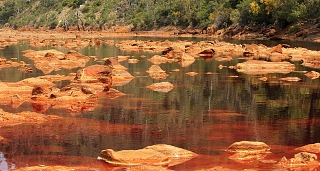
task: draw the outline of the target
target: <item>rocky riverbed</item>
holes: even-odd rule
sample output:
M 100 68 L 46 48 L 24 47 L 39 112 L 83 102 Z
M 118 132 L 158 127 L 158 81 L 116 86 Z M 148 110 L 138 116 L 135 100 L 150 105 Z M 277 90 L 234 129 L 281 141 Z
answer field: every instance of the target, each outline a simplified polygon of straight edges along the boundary
M 23 111 L 25 112 L 12 113 L 1 110 L 1 122 L 0 129 L 25 124 L 35 125 L 58 119 L 64 119 L 60 116 L 41 114 L 50 109 L 61 109 L 75 116 L 84 111 L 93 111 L 97 106 L 98 99 L 105 95 L 112 99 L 124 94 L 112 87 L 126 84 L 134 78 L 120 62 L 127 61 L 131 64 L 137 63 L 139 59 L 133 59 L 129 56 L 121 56 L 106 58 L 99 61 L 101 64 L 86 66 L 90 59 L 99 60 L 92 56 L 86 56 L 77 52 L 78 48 L 100 46 L 104 44 L 113 45 L 122 51 L 135 52 L 148 52 L 159 53 L 163 55 L 155 55 L 148 60 L 152 65 L 146 72 L 150 77 L 158 82 L 145 87 L 153 91 L 165 93 L 169 92 L 175 87 L 172 83 L 164 81 L 170 73 L 166 73 L 159 65 L 165 63 L 176 63 L 183 68 L 192 65 L 196 59 L 223 61 L 231 61 L 235 56 L 245 61 L 234 65 L 219 65 L 219 69 L 228 68 L 242 74 L 259 76 L 258 80 L 262 82 L 274 82 L 283 83 L 300 81 L 300 77 L 289 77 L 277 78 L 260 76 L 269 73 L 287 73 L 294 72 L 296 68 L 293 62 L 301 61 L 301 65 L 315 70 L 303 73 L 311 79 L 319 79 L 320 74 L 316 71 L 320 68 L 320 52 L 302 48 L 293 48 L 286 44 L 280 44 L 271 48 L 261 44 L 233 44 L 218 40 L 194 42 L 188 41 L 160 41 L 124 40 L 116 43 L 112 41 L 102 39 L 108 37 L 135 37 L 156 36 L 161 37 L 184 36 L 208 36 L 222 38 L 229 34 L 233 38 L 247 39 L 250 33 L 251 39 L 278 38 L 285 39 L 272 30 L 260 31 L 259 35 L 253 36 L 254 32 L 239 31 L 238 33 L 229 30 L 217 31 L 211 34 L 196 34 L 189 32 L 174 31 L 170 32 L 139 32 L 117 33 L 105 31 L 89 31 L 81 32 L 75 31 L 63 32 L 55 30 L 43 30 L 21 31 L 4 29 L 0 32 L 1 38 L 1 47 L 4 48 L 13 44 L 17 44 L 20 40 L 27 40 L 30 46 L 37 47 L 52 47 L 52 50 L 30 50 L 24 51 L 24 56 L 33 61 L 36 68 L 44 73 L 44 76 L 29 78 L 14 83 L 0 82 L 1 104 L 17 107 L 25 103 L 31 103 L 35 112 Z M 268 163 L 280 169 L 313 169 L 319 166 L 317 155 L 319 144 L 312 144 L 298 148 L 295 156 L 289 159 L 284 157 L 277 160 L 264 160 L 270 153 L 270 147 L 262 142 L 255 142 L 243 141 L 238 143 L 231 144 L 228 149 L 223 149 L 230 153 L 229 159 L 240 164 L 254 162 Z M 171 161 L 168 156 L 150 149 L 150 147 L 137 152 L 142 156 L 145 153 L 152 156 L 144 161 L 142 157 L 137 159 L 129 155 L 138 151 L 121 151 L 121 155 L 111 149 L 102 152 L 102 157 L 107 157 L 109 163 L 128 165 L 127 160 L 144 164 L 137 168 L 136 166 L 130 169 L 146 170 L 159 169 L 159 166 L 153 166 L 156 162 L 165 163 L 161 169 L 166 170 Z M 0 67 L 20 67 L 21 72 L 33 72 L 25 62 L 14 59 L 10 60 L 2 58 Z M 32 166 L 28 168 L 21 168 L 21 170 L 47 169 L 56 170 L 91 170 L 83 167 L 45 166 Z M 77 72 L 66 75 L 50 75 L 51 72 L 62 68 L 68 69 L 75 68 L 81 68 Z M 5 146 L 11 142 L 10 137 L 4 137 L 0 135 L 0 142 Z M 63 80 L 71 83 L 62 87 L 57 87 L 55 83 Z M 63 53 L 55 49 L 55 47 L 64 47 L 71 50 L 67 53 Z M 305 40 L 309 40 L 311 33 L 307 32 L 305 36 L 301 33 Z M 189 76 L 193 77 L 198 74 L 194 72 L 187 72 Z M 302 36 L 296 32 L 297 41 Z M 154 155 L 163 157 L 154 159 Z M 205 170 L 214 168 L 202 168 Z M 227 171 L 227 168 L 220 168 Z M 126 156 L 126 152 L 131 154 Z M 186 151 L 191 154 L 195 153 Z

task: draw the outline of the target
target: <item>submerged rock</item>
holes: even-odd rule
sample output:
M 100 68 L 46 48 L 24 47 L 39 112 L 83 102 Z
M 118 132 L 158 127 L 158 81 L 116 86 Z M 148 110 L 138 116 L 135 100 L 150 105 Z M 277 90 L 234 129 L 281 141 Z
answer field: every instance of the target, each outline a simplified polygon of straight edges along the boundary
M 126 167 L 125 170 L 128 171 L 174 171 L 172 170 L 171 170 L 165 167 L 161 166 L 155 166 L 141 165 L 143 166 L 138 166 Z
M 236 153 L 230 156 L 229 159 L 230 159 L 238 163 L 248 163 L 259 160 L 264 159 L 267 155 L 267 153 L 260 153 L 244 152 L 239 152 L 241 153 Z
M 131 150 L 114 151 L 111 149 L 105 149 L 107 150 L 102 150 L 98 158 L 98 160 L 102 160 L 110 164 L 128 166 L 149 165 L 156 165 L 154 166 L 161 165 L 168 165 L 171 160 L 164 154 L 157 151 L 151 149 L 147 149 Z
M 30 123 L 37 124 L 45 122 L 49 120 L 56 119 L 57 119 L 60 117 L 52 115 L 47 115 L 34 112 L 26 112 L 14 113 L 6 112 L 1 109 L 0 110 L 0 127 L 7 126 L 13 126 L 25 123 Z
M 168 82 L 163 82 L 159 83 L 154 83 L 146 87 L 154 91 L 163 92 L 167 92 L 171 91 L 174 87 L 174 85 Z
M 196 156 L 197 154 L 188 150 L 187 150 L 177 147 L 171 145 L 163 144 L 158 144 L 154 145 L 145 147 L 145 149 L 151 149 L 162 153 L 166 155 L 170 158 L 188 158 Z
M 256 60 L 250 60 L 242 63 L 238 63 L 235 67 L 237 71 L 238 72 L 242 72 L 250 75 L 254 75 L 272 73 L 284 73 L 284 74 L 292 72 L 295 70 L 295 65 L 285 61 L 286 62 L 271 62 Z
M 312 144 L 309 144 L 295 149 L 297 150 L 307 152 L 316 153 L 320 153 L 320 143 L 316 143 Z
M 102 160 L 110 164 L 126 166 L 171 166 L 182 163 L 195 157 L 197 154 L 187 150 L 177 147 L 171 145 L 163 144 L 155 144 L 157 145 L 148 146 L 142 149 L 134 150 L 124 150 L 116 152 L 111 149 L 102 150 L 97 160 Z
M 75 171 L 73 170 L 80 171 L 96 171 L 97 169 L 98 168 L 84 167 L 78 166 L 74 167 L 60 166 L 47 166 L 41 165 L 39 166 L 35 166 L 25 167 L 17 169 L 12 169 L 15 171 Z
M 301 80 L 299 77 L 284 77 L 286 78 L 281 78 L 278 80 L 284 81 L 293 82 L 297 82 Z

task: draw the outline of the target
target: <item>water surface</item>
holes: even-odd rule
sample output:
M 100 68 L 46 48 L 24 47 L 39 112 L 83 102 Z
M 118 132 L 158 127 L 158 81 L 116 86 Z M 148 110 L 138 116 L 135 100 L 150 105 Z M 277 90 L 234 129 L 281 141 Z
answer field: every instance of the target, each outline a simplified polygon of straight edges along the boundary
M 164 80 L 156 80 L 149 77 L 145 71 L 153 64 L 147 60 L 157 53 L 119 51 L 115 46 L 104 45 L 100 47 L 88 47 L 77 50 L 81 53 L 90 56 L 96 56 L 100 59 L 122 55 L 127 55 L 140 61 L 135 64 L 131 64 L 126 61 L 121 62 L 135 78 L 125 85 L 112 88 L 126 94 L 115 99 L 111 99 L 103 93 L 99 93 L 99 105 L 94 111 L 84 112 L 75 115 L 59 110 L 49 110 L 43 113 L 61 116 L 65 118 L 41 124 L 24 124 L 16 126 L 0 128 L 0 135 L 12 141 L 0 145 L 1 170 L 40 165 L 88 166 L 105 170 L 111 170 L 116 168 L 96 160 L 101 150 L 109 148 L 114 150 L 137 149 L 150 145 L 164 143 L 190 150 L 201 155 L 189 161 L 168 168 L 174 170 L 189 170 L 204 169 L 219 166 L 232 169 L 248 169 L 269 170 L 275 167 L 271 164 L 259 162 L 240 164 L 228 159 L 228 154 L 224 151 L 231 144 L 238 141 L 261 141 L 271 146 L 271 153 L 266 159 L 279 161 L 282 156 L 292 157 L 295 153 L 294 148 L 311 143 L 320 142 L 320 88 L 319 79 L 312 80 L 300 72 L 295 72 L 287 74 L 273 74 L 250 76 L 228 68 L 218 69 L 219 64 L 230 66 L 242 61 L 236 58 L 228 62 L 208 61 L 198 58 L 190 67 L 182 67 L 176 63 L 168 63 L 159 65 L 169 76 Z M 44 75 L 41 71 L 35 68 L 32 61 L 23 56 L 23 51 L 29 49 L 52 49 L 52 47 L 35 48 L 29 46 L 26 41 L 19 44 L 7 47 L 0 51 L 0 55 L 9 59 L 13 57 L 30 64 L 33 69 L 33 73 L 20 73 L 17 68 L 4 68 L 0 70 L 0 81 L 15 82 L 27 78 Z M 174 89 L 167 93 L 153 91 L 145 87 L 151 84 L 162 81 L 167 81 L 175 85 Z M 285 82 L 269 83 L 263 82 L 257 79 L 264 76 L 279 78 L 293 76 L 301 78 L 300 82 Z M 32 104 L 25 103 L 18 108 L 13 108 L 9 106 L 0 106 L 5 111 L 15 112 L 24 111 L 33 111 Z M 67 74 L 76 72 L 79 68 L 70 70 L 62 69 L 49 74 Z M 297 63 L 297 71 L 305 71 L 317 70 L 301 66 Z M 308 48 L 315 49 L 314 44 L 300 43 Z M 188 76 L 186 72 L 198 72 L 197 76 Z M 87 66 L 99 63 L 91 59 Z M 60 51 L 66 52 L 70 49 L 58 47 Z M 58 82 L 57 86 L 62 86 L 69 83 Z M 266 44 L 274 43 L 275 45 L 280 42 L 258 42 Z M 291 42 L 294 47 L 297 42 Z M 200 41 L 195 38 L 191 41 Z

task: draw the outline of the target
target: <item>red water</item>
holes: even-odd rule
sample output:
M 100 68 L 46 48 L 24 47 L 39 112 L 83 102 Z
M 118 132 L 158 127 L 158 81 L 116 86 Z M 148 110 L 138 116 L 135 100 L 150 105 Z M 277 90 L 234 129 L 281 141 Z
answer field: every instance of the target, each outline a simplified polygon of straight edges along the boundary
M 83 166 L 97 168 L 104 170 L 113 170 L 117 167 L 95 160 L 101 149 L 111 148 L 116 150 L 129 149 L 137 149 L 147 145 L 159 143 L 166 143 L 190 150 L 198 154 L 196 158 L 181 164 L 169 167 L 169 169 L 176 170 L 188 170 L 207 169 L 217 167 L 222 167 L 227 169 L 238 170 L 248 169 L 269 170 L 276 168 L 276 162 L 280 160 L 283 156 L 290 158 L 299 151 L 293 150 L 298 146 L 292 146 L 280 145 L 292 140 L 286 138 L 293 138 L 287 135 L 282 129 L 288 126 L 299 128 L 303 128 L 308 124 L 309 120 L 285 121 L 270 123 L 263 121 L 243 121 L 234 123 L 226 122 L 224 118 L 220 123 L 213 124 L 208 123 L 212 116 L 210 116 L 201 124 L 191 121 L 187 125 L 183 130 L 169 131 L 175 125 L 167 126 L 165 130 L 163 125 L 112 124 L 108 122 L 83 118 L 65 118 L 37 125 L 30 125 L 26 124 L 10 127 L 0 129 L 0 134 L 9 141 L 1 144 L 6 160 L 6 162 L 12 164 L 17 168 L 29 166 L 44 165 Z M 246 163 L 239 163 L 230 159 L 230 155 L 225 151 L 229 145 L 235 142 L 244 140 L 261 141 L 267 143 L 271 148 L 271 152 L 263 160 Z M 313 120 L 314 124 L 319 124 L 319 120 Z M 236 118 L 241 116 L 227 116 Z M 134 143 L 135 148 L 132 148 Z
M 303 81 L 292 83 L 265 83 L 259 80 L 259 76 L 248 76 L 227 68 L 218 69 L 218 65 L 233 65 L 237 63 L 238 59 L 229 62 L 209 61 L 198 59 L 188 67 L 182 67 L 176 63 L 161 64 L 160 66 L 170 76 L 165 80 L 175 85 L 174 89 L 167 93 L 155 92 L 146 88 L 150 84 L 163 81 L 150 78 L 145 71 L 152 65 L 148 60 L 154 54 L 119 52 L 116 48 L 103 46 L 98 48 L 86 48 L 78 51 L 88 56 L 94 54 L 100 59 L 107 57 L 121 55 L 130 55 L 140 60 L 137 64 L 122 63 L 135 78 L 124 86 L 113 87 L 126 95 L 115 98 L 111 98 L 101 92 L 99 96 L 99 104 L 95 110 L 71 115 L 67 111 L 50 109 L 42 113 L 49 115 L 59 115 L 60 119 L 38 124 L 25 124 L 9 127 L 0 127 L 0 134 L 4 139 L 0 140 L 0 170 L 42 165 L 84 166 L 104 170 L 125 170 L 121 167 L 116 167 L 97 160 L 100 151 L 105 149 L 122 150 L 131 150 L 143 148 L 147 146 L 162 143 L 172 145 L 192 151 L 200 155 L 195 158 L 180 164 L 168 167 L 168 169 L 180 171 L 225 169 L 236 170 L 252 169 L 259 170 L 278 170 L 276 163 L 284 156 L 290 158 L 298 152 L 295 148 L 304 145 L 320 141 L 320 98 L 319 80 L 311 80 L 298 71 L 287 75 L 280 74 L 262 75 L 274 78 L 293 76 L 301 77 Z M 233 143 L 240 141 L 260 141 L 269 145 L 272 149 L 262 160 L 245 163 L 234 161 L 225 150 Z M 15 81 L 34 76 L 43 75 L 33 67 L 34 73 L 23 74 L 11 68 L 0 70 L 0 78 L 5 81 Z M 24 104 L 17 108 L 9 106 L 0 106 L 5 111 L 15 112 L 24 111 L 34 111 L 33 106 L 29 104 Z M 63 70 L 50 74 L 67 74 L 76 70 Z M 11 58 L 10 54 L 18 48 L 11 47 L 7 49 L 10 53 L 6 57 Z M 187 72 L 198 72 L 195 76 L 187 76 Z M 312 70 L 297 65 L 298 70 Z M 89 65 L 98 63 L 91 60 Z M 29 47 L 22 46 L 21 51 Z M 66 83 L 56 83 L 62 86 Z M 147 55 L 146 59 L 140 56 Z

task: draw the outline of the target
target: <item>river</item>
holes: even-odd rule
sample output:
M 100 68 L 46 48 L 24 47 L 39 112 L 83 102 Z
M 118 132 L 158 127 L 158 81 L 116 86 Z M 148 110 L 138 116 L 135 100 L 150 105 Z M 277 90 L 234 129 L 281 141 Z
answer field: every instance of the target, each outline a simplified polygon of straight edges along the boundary
M 95 56 L 99 59 L 124 55 L 139 59 L 138 63 L 121 62 L 135 78 L 125 85 L 112 87 L 125 95 L 113 99 L 100 93 L 98 107 L 92 111 L 84 111 L 78 114 L 71 114 L 61 110 L 48 109 L 44 114 L 61 116 L 63 119 L 36 125 L 28 124 L 0 128 L 0 136 L 10 138 L 10 142 L 1 144 L 0 149 L 1 170 L 5 170 L 36 165 L 88 166 L 102 170 L 111 170 L 116 168 L 96 160 L 101 150 L 106 149 L 122 150 L 129 149 L 136 149 L 155 144 L 169 144 L 195 152 L 201 156 L 181 164 L 169 167 L 173 170 L 189 170 L 206 169 L 218 166 L 235 170 L 250 169 L 266 170 L 275 169 L 273 164 L 258 162 L 240 164 L 229 159 L 225 150 L 231 144 L 238 141 L 262 141 L 270 146 L 272 154 L 268 155 L 265 159 L 279 161 L 282 156 L 290 157 L 295 153 L 294 148 L 311 143 L 320 142 L 320 89 L 319 79 L 312 80 L 299 71 L 320 71 L 302 66 L 296 63 L 297 67 L 296 71 L 288 74 L 267 74 L 269 78 L 279 78 L 291 76 L 302 78 L 297 82 L 282 82 L 270 83 L 261 81 L 257 78 L 267 75 L 250 76 L 228 68 L 218 69 L 220 64 L 230 66 L 243 61 L 234 57 L 233 61 L 223 62 L 212 60 L 208 61 L 198 58 L 191 66 L 183 67 L 176 63 L 167 63 L 159 65 L 169 76 L 164 80 L 156 80 L 148 76 L 145 71 L 153 64 L 147 60 L 157 53 L 136 52 L 122 51 L 113 46 L 104 44 L 100 47 L 85 47 L 76 51 L 88 56 Z M 34 72 L 29 73 L 21 73 L 14 67 L 0 69 L 0 81 L 16 82 L 26 78 L 44 75 L 44 73 L 33 66 L 33 61 L 23 56 L 24 50 L 32 49 L 37 50 L 53 48 L 49 46 L 40 48 L 30 47 L 27 41 L 22 41 L 18 44 L 6 47 L 0 51 L 0 55 L 8 59 L 12 58 L 29 63 Z M 292 48 L 299 46 L 314 50 L 320 50 L 319 43 L 295 42 L 258 41 L 243 41 L 225 40 L 232 43 L 261 43 L 271 47 L 280 43 L 290 44 Z M 162 81 L 168 81 L 174 85 L 174 89 L 167 93 L 152 91 L 145 86 Z M 26 103 L 17 108 L 4 105 L 0 106 L 4 111 L 16 112 L 25 111 L 34 111 L 32 104 Z M 79 68 L 69 70 L 65 69 L 51 72 L 51 75 L 58 74 L 65 75 L 76 72 Z M 69 82 L 56 82 L 57 87 L 62 87 Z M 86 66 L 97 64 L 92 58 Z M 186 72 L 197 72 L 196 76 L 188 76 Z M 63 52 L 68 52 L 68 48 L 56 47 Z M 189 41 L 200 41 L 205 39 L 194 39 L 188 38 Z M 162 38 L 142 38 L 145 39 L 166 40 Z M 119 42 L 123 39 L 109 38 Z

